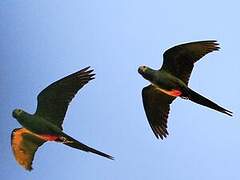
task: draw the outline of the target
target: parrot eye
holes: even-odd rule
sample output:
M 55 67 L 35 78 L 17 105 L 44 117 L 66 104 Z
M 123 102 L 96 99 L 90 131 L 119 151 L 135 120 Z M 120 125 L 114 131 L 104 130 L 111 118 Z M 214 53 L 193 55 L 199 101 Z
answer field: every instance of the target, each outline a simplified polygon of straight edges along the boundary
M 147 67 L 146 66 L 142 66 L 143 71 L 146 71 Z
M 22 111 L 23 110 L 18 109 L 18 110 L 19 115 Z

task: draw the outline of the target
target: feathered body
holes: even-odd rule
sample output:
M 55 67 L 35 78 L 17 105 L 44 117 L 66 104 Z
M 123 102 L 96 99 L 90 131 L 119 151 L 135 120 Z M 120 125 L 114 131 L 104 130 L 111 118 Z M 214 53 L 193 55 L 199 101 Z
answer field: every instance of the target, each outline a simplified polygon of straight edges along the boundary
M 219 49 L 218 44 L 214 41 L 198 41 L 179 45 L 169 49 L 164 53 L 164 59 L 162 67 L 158 70 L 152 69 L 146 66 L 139 66 L 138 72 L 147 80 L 151 83 L 148 87 L 143 88 L 142 93 L 143 103 L 147 118 L 152 129 L 156 137 L 162 139 L 168 135 L 167 126 L 167 122 L 168 116 L 170 109 L 170 105 L 175 98 L 180 97 L 184 99 L 188 99 L 194 102 L 207 107 L 226 114 L 232 117 L 232 112 L 222 107 L 217 104 L 194 91 L 188 87 L 188 82 L 195 62 L 208 53 L 215 51 Z

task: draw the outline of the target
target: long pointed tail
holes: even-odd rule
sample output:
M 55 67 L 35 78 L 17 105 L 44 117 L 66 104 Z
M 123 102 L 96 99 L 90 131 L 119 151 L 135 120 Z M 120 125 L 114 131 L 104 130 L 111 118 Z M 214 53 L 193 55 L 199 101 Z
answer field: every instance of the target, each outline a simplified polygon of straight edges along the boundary
M 88 146 L 78 141 L 64 133 L 64 138 L 67 138 L 61 142 L 63 142 L 63 144 L 64 144 L 73 148 L 74 148 L 88 152 L 94 153 L 101 156 L 105 157 L 112 160 L 115 158 L 111 156 L 95 149 Z
M 210 108 L 215 110 L 226 114 L 230 116 L 232 116 L 232 112 L 218 105 L 210 100 L 206 98 L 194 91 L 189 88 L 188 89 L 188 98 L 192 101 L 199 104 Z

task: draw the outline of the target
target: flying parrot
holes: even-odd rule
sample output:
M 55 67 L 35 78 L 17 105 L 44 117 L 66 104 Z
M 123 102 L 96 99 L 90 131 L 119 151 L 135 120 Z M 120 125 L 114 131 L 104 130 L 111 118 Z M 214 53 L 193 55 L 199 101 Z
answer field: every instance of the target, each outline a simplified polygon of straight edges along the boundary
M 220 106 L 196 92 L 188 87 L 188 82 L 195 63 L 204 56 L 212 51 L 216 51 L 220 49 L 219 44 L 214 40 L 204 41 L 192 42 L 179 45 L 173 47 L 165 51 L 163 55 L 163 63 L 162 67 L 158 70 L 151 69 L 150 67 L 144 66 L 140 66 L 137 71 L 147 80 L 151 83 L 151 84 L 143 88 L 142 93 L 142 97 L 144 109 L 151 128 L 156 137 L 161 139 L 166 138 L 168 134 L 167 127 L 167 122 L 168 116 L 170 109 L 170 105 L 176 97 L 180 97 L 184 99 L 188 99 L 196 103 L 207 107 L 226 114 L 232 117 L 232 112 Z
M 107 158 L 112 159 L 114 158 L 109 155 L 92 148 L 80 142 L 63 132 L 62 124 L 69 104 L 79 90 L 91 80 L 94 79 L 94 74 L 92 74 L 93 70 L 89 70 L 89 66 L 83 69 L 59 80 L 53 83 L 39 93 L 37 100 L 38 102 L 36 112 L 33 114 L 28 113 L 20 109 L 15 109 L 12 114 L 15 119 L 24 127 L 18 128 L 13 130 L 11 136 L 11 144 L 14 156 L 17 162 L 27 170 L 32 170 L 32 162 L 34 158 L 35 153 L 40 146 L 44 143 L 50 141 L 58 142 L 74 148 L 88 152 L 94 153 Z

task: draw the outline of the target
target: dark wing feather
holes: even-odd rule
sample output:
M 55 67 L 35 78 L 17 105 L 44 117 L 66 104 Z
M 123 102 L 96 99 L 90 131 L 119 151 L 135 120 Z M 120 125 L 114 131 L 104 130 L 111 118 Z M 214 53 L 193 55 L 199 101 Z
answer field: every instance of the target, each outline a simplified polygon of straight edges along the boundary
M 167 127 L 167 121 L 170 108 L 170 105 L 175 98 L 175 97 L 170 96 L 163 93 L 151 85 L 150 85 L 142 89 L 142 95 L 143 103 L 146 115 L 150 125 L 156 137 L 158 138 L 160 137 L 161 139 L 166 138 L 168 134 Z
M 12 131 L 11 138 L 11 144 L 13 153 L 17 162 L 27 170 L 32 170 L 32 164 L 34 157 L 35 153 L 37 150 L 45 141 L 41 139 L 26 129 L 24 128 L 17 128 Z
M 35 115 L 41 116 L 42 117 L 56 125 L 62 129 L 62 124 L 69 104 L 75 95 L 79 90 L 80 89 L 91 80 L 93 79 L 95 74 L 91 74 L 92 70 L 87 70 L 90 68 L 88 67 L 85 68 L 79 71 L 61 79 L 53 83 L 46 88 L 42 91 L 40 93 L 37 98 L 38 100 L 37 111 L 36 109 Z
M 205 55 L 213 51 L 219 50 L 220 46 L 219 48 L 217 41 L 213 40 L 208 40 L 210 41 L 202 41 L 194 42 L 178 45 L 167 50 L 163 55 L 164 60 L 163 61 L 162 69 L 168 72 L 177 77 L 187 84 L 193 68 L 195 62 L 196 62 Z

